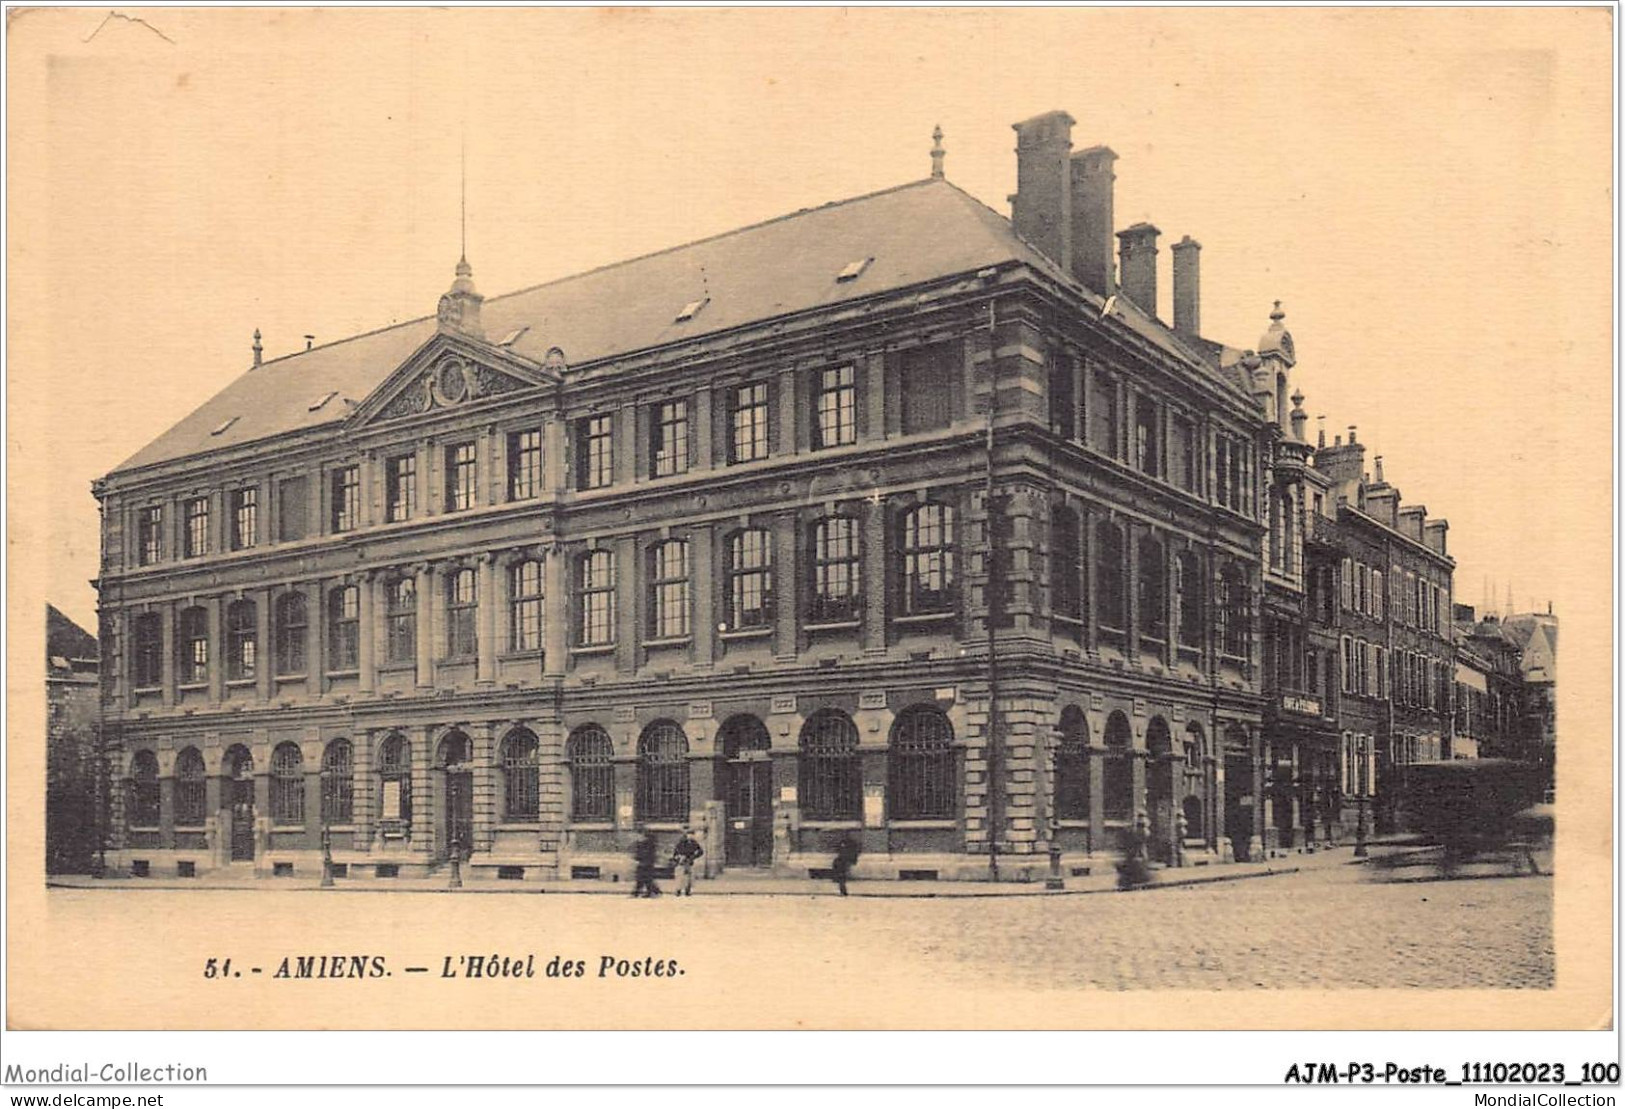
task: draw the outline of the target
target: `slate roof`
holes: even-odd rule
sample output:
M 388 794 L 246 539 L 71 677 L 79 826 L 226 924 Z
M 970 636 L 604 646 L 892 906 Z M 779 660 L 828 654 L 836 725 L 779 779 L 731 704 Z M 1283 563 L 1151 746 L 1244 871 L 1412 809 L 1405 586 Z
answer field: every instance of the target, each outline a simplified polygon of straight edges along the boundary
M 1077 287 L 1059 267 L 1016 235 L 1010 221 L 944 179 L 930 179 L 804 211 L 484 301 L 481 320 L 488 340 L 498 342 L 517 328 L 527 329 L 508 349 L 538 363 L 556 346 L 575 367 L 704 335 L 855 300 L 1008 262 L 1023 262 Z M 117 467 L 115 473 L 342 421 L 350 411 L 346 401 L 361 402 L 437 331 L 432 315 L 281 357 L 249 370 L 155 441 Z M 1188 364 L 1206 367 L 1170 330 L 1120 299 L 1114 317 Z M 854 281 L 836 281 L 843 268 L 866 257 L 873 259 Z M 709 297 L 703 308 L 684 323 L 674 319 L 686 304 Z M 337 395 L 314 411 L 311 407 L 330 392 Z

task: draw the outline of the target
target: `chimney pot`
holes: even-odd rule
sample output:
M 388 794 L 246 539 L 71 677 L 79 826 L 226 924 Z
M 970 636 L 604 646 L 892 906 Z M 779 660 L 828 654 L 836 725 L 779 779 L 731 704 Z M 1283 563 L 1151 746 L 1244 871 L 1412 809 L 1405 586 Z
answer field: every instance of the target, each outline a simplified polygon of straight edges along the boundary
M 1200 306 L 1199 266 L 1201 245 L 1187 234 L 1172 247 L 1174 328 L 1179 334 L 1194 337 L 1200 334 L 1199 310 Z
M 303 336 L 306 341 L 306 349 L 307 351 L 312 349 L 315 336 L 311 334 L 307 334 Z
M 1375 463 L 1376 479 L 1378 483 L 1384 483 L 1383 468 L 1383 457 L 1379 455 L 1375 457 Z
M 1349 425 L 1348 430 L 1348 442 L 1353 446 L 1356 442 L 1356 425 Z
M 1157 239 L 1161 231 L 1150 223 L 1141 222 L 1117 233 L 1120 244 L 1120 270 L 1123 293 L 1149 316 L 1155 318 L 1157 314 Z

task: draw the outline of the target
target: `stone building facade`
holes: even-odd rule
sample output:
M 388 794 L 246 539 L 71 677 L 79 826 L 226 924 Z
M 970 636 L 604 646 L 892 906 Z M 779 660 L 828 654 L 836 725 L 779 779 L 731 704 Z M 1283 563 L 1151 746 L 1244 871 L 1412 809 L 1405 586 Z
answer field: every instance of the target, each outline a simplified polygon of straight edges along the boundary
M 317 871 L 325 844 L 341 874 L 428 874 L 457 855 L 478 875 L 515 880 L 616 878 L 640 833 L 669 846 L 686 826 L 702 835 L 708 867 L 818 872 L 843 836 L 860 841 L 860 876 L 1016 879 L 1106 866 L 1138 811 L 1148 814 L 1154 858 L 1173 864 L 1253 857 L 1302 835 L 1304 767 L 1322 764 L 1327 721 L 1298 667 L 1265 681 L 1265 608 L 1307 622 L 1305 536 L 1366 526 L 1334 508 L 1287 398 L 1296 355 L 1277 311 L 1259 351 L 1241 351 L 1200 337 L 1198 243 L 1173 246 L 1174 324 L 1156 318 L 1157 228 L 1114 229 L 1110 149 L 1072 150 L 1070 116 L 1056 112 L 1016 124 L 1018 187 L 1009 221 L 945 180 L 940 146 L 927 179 L 487 301 L 463 261 L 435 316 L 266 361 L 256 340 L 252 368 L 95 486 L 104 521 L 100 590 L 105 733 L 115 780 L 111 864 L 126 871 L 187 875 L 230 866 L 271 876 Z M 1403 560 L 1443 565 L 1393 524 L 1374 528 Z M 1285 711 L 1310 725 L 1271 750 L 1263 725 Z
M 97 731 L 100 717 L 98 692 L 100 655 L 96 638 L 52 605 L 46 605 L 46 840 L 46 874 L 87 874 L 95 867 L 104 821 L 100 806 L 102 795 Z

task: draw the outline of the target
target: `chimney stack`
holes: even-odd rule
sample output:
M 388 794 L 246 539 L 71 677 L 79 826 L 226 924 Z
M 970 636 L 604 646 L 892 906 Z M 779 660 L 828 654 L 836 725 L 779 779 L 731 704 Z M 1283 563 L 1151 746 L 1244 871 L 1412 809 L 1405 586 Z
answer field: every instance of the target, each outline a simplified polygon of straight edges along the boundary
M 1200 315 L 1199 256 L 1202 245 L 1187 234 L 1172 247 L 1173 301 L 1173 329 L 1182 336 L 1195 337 L 1200 334 Z
M 306 341 L 306 351 L 312 350 L 315 336 L 312 334 L 305 334 L 304 337 Z
M 1104 298 L 1116 294 L 1117 288 L 1113 252 L 1115 162 L 1118 156 L 1108 146 L 1093 146 L 1071 156 L 1072 274 L 1079 282 Z
M 1071 128 L 1075 121 L 1065 111 L 1052 111 L 1012 125 L 1017 134 L 1017 192 L 1010 197 L 1013 223 L 1018 234 L 1068 272 L 1072 272 L 1071 153 Z
M 1140 222 L 1118 233 L 1120 244 L 1120 269 L 1122 292 L 1149 316 L 1155 318 L 1157 314 L 1157 240 L 1160 230 L 1150 223 Z

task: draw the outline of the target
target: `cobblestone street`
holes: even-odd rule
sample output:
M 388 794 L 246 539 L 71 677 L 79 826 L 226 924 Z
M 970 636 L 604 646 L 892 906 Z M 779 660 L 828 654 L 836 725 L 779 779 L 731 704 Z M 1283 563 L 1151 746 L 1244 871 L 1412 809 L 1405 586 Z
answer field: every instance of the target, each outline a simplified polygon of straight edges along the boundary
M 639 992 L 655 989 L 714 1000 L 750 992 L 754 983 L 818 980 L 839 993 L 952 987 L 1055 991 L 1243 990 L 1317 988 L 1540 988 L 1554 985 L 1551 880 L 1548 876 L 1438 878 L 1432 866 L 1333 865 L 1244 880 L 1125 893 L 983 897 L 840 897 L 805 892 L 633 900 L 623 896 L 278 890 L 55 889 L 48 895 L 53 929 L 105 938 L 74 964 L 86 990 L 108 975 L 148 978 L 142 988 L 162 993 L 200 977 L 204 955 L 263 968 L 263 977 L 241 984 L 269 998 L 306 990 L 336 997 L 333 984 L 274 981 L 274 970 L 286 956 L 382 954 L 391 975 L 340 988 L 343 993 L 434 990 L 447 999 L 514 990 L 514 1003 L 554 1005 L 575 999 L 634 1004 Z M 457 986 L 447 995 L 439 984 L 446 956 L 534 954 L 537 981 Z M 198 932 L 133 964 L 121 954 L 117 935 L 159 935 L 183 917 L 212 938 L 207 951 L 197 946 Z M 675 981 L 619 980 L 599 967 L 605 957 L 678 959 L 684 971 Z M 545 981 L 544 966 L 555 955 L 583 960 L 587 971 L 576 980 Z
M 1552 986 L 1555 981 L 1550 877 L 1386 881 L 1366 867 L 1342 867 L 1240 882 L 1055 901 L 977 905 L 973 921 L 959 915 L 911 922 L 931 929 L 924 950 L 968 971 L 975 969 L 1034 987 L 1115 989 L 1354 988 L 1523 988 Z M 896 943 L 906 942 L 900 928 L 887 925 Z

